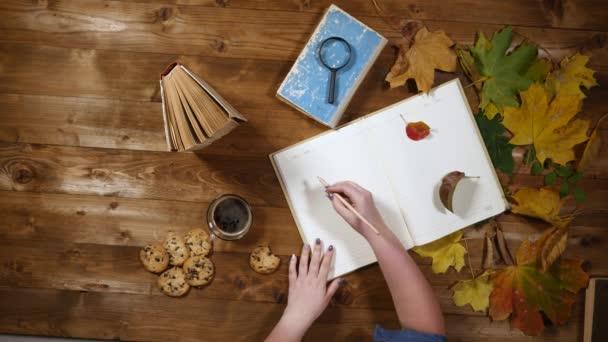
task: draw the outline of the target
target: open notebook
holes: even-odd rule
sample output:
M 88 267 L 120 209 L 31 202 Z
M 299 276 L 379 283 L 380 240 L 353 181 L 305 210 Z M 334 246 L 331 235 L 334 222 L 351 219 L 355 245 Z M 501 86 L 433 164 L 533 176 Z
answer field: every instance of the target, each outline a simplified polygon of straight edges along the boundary
M 330 183 L 345 180 L 353 181 L 370 190 L 385 221 L 407 249 L 431 242 L 462 228 L 507 210 L 507 203 L 459 81 L 455 79 L 431 90 L 429 94 L 417 95 L 333 130 L 274 153 L 270 157 L 303 240 L 311 244 L 320 237 L 326 245 L 333 244 L 336 249 L 336 258 L 329 278 L 337 277 L 376 261 L 372 250 L 363 237 L 353 230 L 333 209 L 317 176 L 321 176 Z M 438 191 L 442 178 L 451 171 L 462 171 L 467 175 L 480 177 L 461 180 L 454 195 L 454 214 L 445 209 L 440 201 Z M 431 136 L 419 141 L 410 140 L 405 133 L 405 124 L 400 114 L 409 122 L 423 121 L 431 127 Z

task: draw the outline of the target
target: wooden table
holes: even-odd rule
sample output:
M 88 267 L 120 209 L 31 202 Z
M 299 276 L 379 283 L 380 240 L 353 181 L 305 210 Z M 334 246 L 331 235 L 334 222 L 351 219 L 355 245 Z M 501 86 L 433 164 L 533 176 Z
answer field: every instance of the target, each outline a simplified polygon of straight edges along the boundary
M 262 340 L 282 313 L 287 299 L 287 259 L 302 243 L 266 154 L 326 130 L 276 99 L 274 93 L 330 1 L 288 0 L 219 0 L 111 1 L 41 0 L 0 2 L 0 333 L 6 333 L 130 340 L 210 340 L 215 341 Z M 590 63 L 602 88 L 592 88 L 584 105 L 584 116 L 594 120 L 607 111 L 608 87 L 608 7 L 601 1 L 491 0 L 465 1 L 417 0 L 380 0 L 397 25 L 401 19 L 419 19 L 432 30 L 443 29 L 458 43 L 471 44 L 478 29 L 488 34 L 508 23 L 515 31 L 541 45 L 556 61 L 580 49 L 594 54 Z M 217 241 L 213 258 L 218 272 L 212 285 L 176 300 L 157 291 L 155 276 L 144 271 L 136 258 L 141 245 L 162 239 L 170 228 L 180 233 L 201 224 L 209 202 L 222 193 L 238 193 L 254 205 L 255 223 L 247 238 L 237 242 Z M 158 83 L 159 72 L 176 58 L 203 77 L 247 117 L 250 121 L 199 154 L 165 152 Z M 377 266 L 370 266 L 347 277 L 347 283 L 308 334 L 307 340 L 368 340 L 376 323 L 389 327 L 398 326 L 391 299 Z M 589 195 L 572 227 L 566 254 L 589 259 L 591 275 L 608 275 L 608 230 L 608 158 L 604 152 L 581 183 Z M 429 260 L 416 258 L 439 297 L 446 316 L 448 336 L 454 340 L 530 341 L 520 331 L 510 329 L 508 322 L 492 322 L 482 314 L 454 306 L 448 286 L 470 276 L 468 271 L 431 274 Z M 395 57 L 392 48 L 386 48 L 353 100 L 346 121 L 413 95 L 407 88 L 389 90 L 383 80 Z M 339 1 L 335 3 L 395 42 L 400 34 L 378 16 L 370 0 Z M 547 224 L 512 215 L 499 218 L 513 250 L 528 236 L 536 238 Z M 274 275 L 262 276 L 250 271 L 247 254 L 259 243 L 270 244 L 284 264 Z M 582 292 L 567 326 L 548 329 L 540 339 L 569 342 L 582 338 Z M 479 268 L 482 248 L 480 229 L 466 230 L 473 268 Z M 539 186 L 543 179 L 522 174 L 517 176 L 514 184 Z M 451 79 L 453 74 L 438 73 L 436 84 Z M 600 134 L 608 142 L 606 124 Z M 476 106 L 475 94 L 470 90 L 472 107 Z

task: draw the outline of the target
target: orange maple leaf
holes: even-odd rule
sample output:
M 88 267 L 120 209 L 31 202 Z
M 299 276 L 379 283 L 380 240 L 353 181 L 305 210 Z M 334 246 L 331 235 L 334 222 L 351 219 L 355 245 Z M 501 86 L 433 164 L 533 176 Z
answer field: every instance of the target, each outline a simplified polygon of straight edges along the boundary
M 541 311 L 556 325 L 564 324 L 570 316 L 571 307 L 575 300 L 575 294 L 588 283 L 588 276 L 581 268 L 582 260 L 561 259 L 555 262 L 547 271 L 543 271 L 539 262 L 541 249 L 552 230 L 549 230 L 535 242 L 524 241 L 517 251 L 517 265 L 507 267 L 496 272 L 492 276 L 494 288 L 490 296 L 490 308 L 489 313 L 493 320 L 503 320 L 511 316 L 511 325 L 529 335 L 539 335 L 544 329 L 543 317 Z

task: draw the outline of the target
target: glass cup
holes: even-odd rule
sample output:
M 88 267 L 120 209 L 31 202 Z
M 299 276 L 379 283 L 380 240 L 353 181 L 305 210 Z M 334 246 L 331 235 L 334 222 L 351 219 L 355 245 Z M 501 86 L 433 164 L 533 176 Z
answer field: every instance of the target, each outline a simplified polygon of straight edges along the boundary
M 207 217 L 208 227 L 215 236 L 225 240 L 236 240 L 242 238 L 248 231 L 252 225 L 253 217 L 251 208 L 247 201 L 238 195 L 230 194 L 225 194 L 215 199 L 209 206 L 207 213 Z

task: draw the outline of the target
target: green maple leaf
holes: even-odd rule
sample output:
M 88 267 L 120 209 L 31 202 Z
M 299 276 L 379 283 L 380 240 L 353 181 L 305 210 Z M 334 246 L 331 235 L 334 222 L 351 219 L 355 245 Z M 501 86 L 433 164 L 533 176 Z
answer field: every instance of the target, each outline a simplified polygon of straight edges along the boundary
M 503 135 L 506 130 L 504 126 L 500 123 L 498 115 L 491 120 L 481 113 L 474 116 L 493 164 L 495 168 L 499 169 L 512 176 L 514 165 L 514 160 L 512 155 L 512 151 L 515 145 L 509 144 L 509 138 Z
M 526 75 L 527 70 L 535 63 L 538 48 L 524 42 L 507 55 L 507 53 L 512 41 L 512 27 L 506 27 L 494 33 L 490 42 L 480 31 L 476 44 L 470 49 L 480 73 L 484 79 L 481 95 L 480 108 L 484 109 L 488 104 L 493 103 L 501 113 L 504 106 L 519 107 L 519 102 L 517 96 L 518 92 L 526 89 L 532 84 L 531 75 Z

